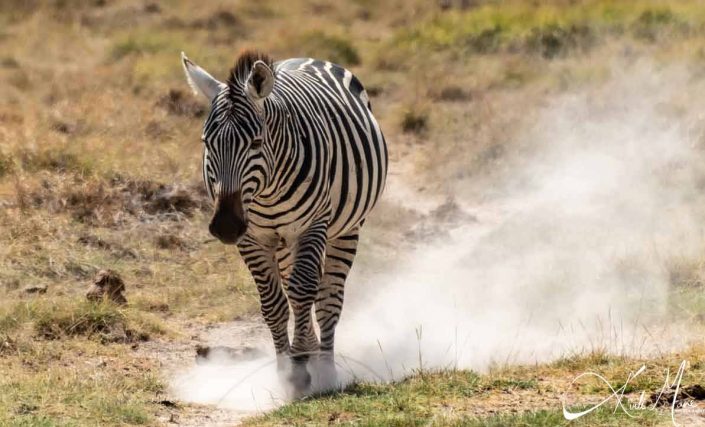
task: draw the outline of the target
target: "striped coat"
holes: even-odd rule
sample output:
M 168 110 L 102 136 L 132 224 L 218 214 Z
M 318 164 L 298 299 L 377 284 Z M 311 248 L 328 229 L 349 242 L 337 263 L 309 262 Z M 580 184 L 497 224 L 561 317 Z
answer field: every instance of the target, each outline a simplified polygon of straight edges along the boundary
M 324 388 L 336 385 L 333 351 L 335 329 L 343 306 L 344 284 L 355 256 L 360 228 L 384 189 L 388 158 L 385 140 L 371 109 L 368 97 L 361 83 L 350 71 L 329 62 L 305 58 L 290 59 L 275 63 L 259 52 L 244 52 L 238 59 L 224 84 L 183 56 L 183 63 L 190 85 L 213 104 L 202 134 L 204 145 L 203 170 L 205 185 L 216 206 L 209 230 L 224 243 L 235 243 L 252 274 L 259 291 L 263 317 L 271 330 L 280 368 L 297 396 L 309 392 L 311 384 L 309 369 L 320 370 L 318 377 L 325 379 Z M 294 335 L 290 341 L 287 326 L 290 315 L 294 317 Z M 314 333 L 312 307 L 320 329 L 320 338 Z

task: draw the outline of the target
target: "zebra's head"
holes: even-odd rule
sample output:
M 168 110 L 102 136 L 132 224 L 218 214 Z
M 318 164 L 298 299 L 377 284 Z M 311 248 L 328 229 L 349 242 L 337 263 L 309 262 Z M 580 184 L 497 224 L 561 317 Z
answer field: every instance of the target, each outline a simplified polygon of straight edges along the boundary
M 216 208 L 208 230 L 225 244 L 236 244 L 248 229 L 248 206 L 254 197 L 267 187 L 272 165 L 273 154 L 265 117 L 266 106 L 265 101 L 272 91 L 274 84 L 274 77 L 271 60 L 265 55 L 255 52 L 244 52 L 238 59 L 225 83 L 219 81 L 189 59 L 182 53 L 182 62 L 189 84 L 195 93 L 205 96 L 211 102 L 211 109 L 203 128 L 202 139 L 204 144 L 203 159 L 203 175 L 206 188 Z

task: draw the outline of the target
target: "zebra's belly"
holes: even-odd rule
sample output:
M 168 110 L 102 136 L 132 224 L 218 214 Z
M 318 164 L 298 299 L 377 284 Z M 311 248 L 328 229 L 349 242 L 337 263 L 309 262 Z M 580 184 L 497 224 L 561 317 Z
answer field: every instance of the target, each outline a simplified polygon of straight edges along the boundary
M 283 241 L 287 247 L 294 243 L 303 232 L 307 230 L 313 221 L 313 217 L 296 218 L 296 212 L 290 211 L 289 216 L 285 214 L 281 217 L 277 219 L 273 219 L 259 216 L 255 212 L 251 213 L 247 233 L 258 241 L 267 246 L 274 247 Z
M 311 213 L 317 212 L 324 216 L 329 211 L 328 234 L 329 240 L 339 237 L 358 226 L 369 213 L 377 201 L 378 193 L 369 189 L 370 182 L 373 188 L 378 184 L 374 181 L 375 176 L 367 168 L 356 168 L 357 170 L 345 175 L 340 175 L 332 181 L 328 193 L 330 197 L 322 197 L 318 203 L 304 204 L 295 208 L 286 203 L 270 207 L 260 213 L 255 205 L 249 212 L 249 220 L 248 233 L 257 240 L 265 244 L 273 244 L 282 240 L 289 243 L 295 242 L 298 238 L 320 216 Z M 303 188 L 299 192 L 306 192 Z M 382 186 L 385 178 L 382 177 Z
M 329 239 L 333 239 L 345 234 L 355 228 L 366 218 L 376 203 L 381 193 L 385 180 L 385 175 L 377 176 L 384 173 L 384 169 L 379 170 L 367 164 L 363 157 L 359 162 L 351 167 L 347 174 L 336 175 L 332 182 L 330 193 L 331 217 L 328 230 Z

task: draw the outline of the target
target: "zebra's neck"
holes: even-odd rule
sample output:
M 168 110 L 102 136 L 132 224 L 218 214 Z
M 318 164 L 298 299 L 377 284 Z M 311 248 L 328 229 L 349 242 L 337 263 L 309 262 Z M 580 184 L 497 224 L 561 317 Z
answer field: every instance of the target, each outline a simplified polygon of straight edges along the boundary
M 270 96 L 265 103 L 265 124 L 269 139 L 269 149 L 265 156 L 265 161 L 267 165 L 264 188 L 254 199 L 260 201 L 270 201 L 275 200 L 288 191 L 294 183 L 296 176 L 296 171 L 300 168 L 304 161 L 302 153 L 301 139 L 302 131 L 296 115 L 281 99 L 275 96 Z

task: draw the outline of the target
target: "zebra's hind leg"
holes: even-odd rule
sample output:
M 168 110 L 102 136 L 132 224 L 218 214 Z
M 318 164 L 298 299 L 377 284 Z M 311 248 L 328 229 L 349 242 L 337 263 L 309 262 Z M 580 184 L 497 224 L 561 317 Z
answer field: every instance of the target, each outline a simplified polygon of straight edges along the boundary
M 313 223 L 298 239 L 295 258 L 291 275 L 288 281 L 287 292 L 288 297 L 294 317 L 294 334 L 291 349 L 292 372 L 289 380 L 294 389 L 294 398 L 301 397 L 309 393 L 311 384 L 311 376 L 306 367 L 311 355 L 318 353 L 319 343 L 313 326 L 312 307 L 317 295 L 323 271 L 327 237 L 327 218 Z
M 340 387 L 335 366 L 334 349 L 335 330 L 343 307 L 345 282 L 354 260 L 357 248 L 360 226 L 327 243 L 324 274 L 316 300 L 316 317 L 320 330 L 320 348 L 318 358 L 315 364 L 315 386 L 318 391 L 331 390 Z
M 288 357 L 290 350 L 288 331 L 289 305 L 281 283 L 281 279 L 278 266 L 276 261 L 274 248 L 265 247 L 249 237 L 245 237 L 238 245 L 239 252 L 247 265 L 255 281 L 260 298 L 261 312 L 271 332 L 277 357 L 277 367 L 280 372 L 286 371 L 288 367 Z

